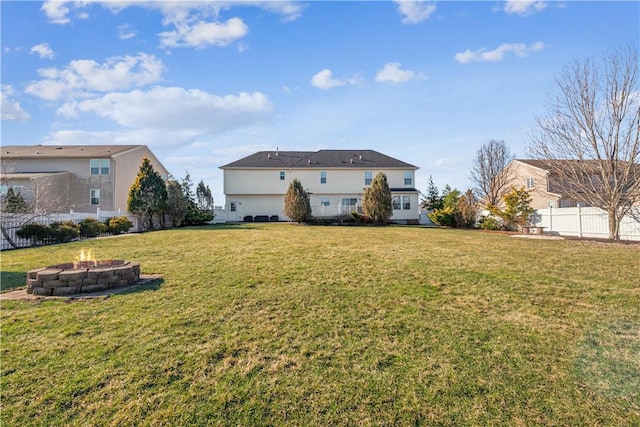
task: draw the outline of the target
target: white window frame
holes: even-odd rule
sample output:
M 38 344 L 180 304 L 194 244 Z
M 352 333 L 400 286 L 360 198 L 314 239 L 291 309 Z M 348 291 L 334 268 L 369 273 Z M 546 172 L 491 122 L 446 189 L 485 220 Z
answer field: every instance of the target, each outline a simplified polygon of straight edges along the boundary
M 371 171 L 365 171 L 364 174 L 365 174 L 364 181 L 364 186 L 371 185 L 373 177 L 373 172 Z
M 532 189 L 535 187 L 535 179 L 531 177 L 526 179 L 526 188 L 527 190 Z
M 321 171 L 320 174 L 320 183 L 322 184 L 326 184 L 327 182 L 327 175 L 326 171 Z
M 90 175 L 110 175 L 110 159 L 90 159 Z M 95 168 L 95 173 L 93 172 Z
M 279 179 L 281 180 L 285 180 L 285 171 L 280 171 L 279 174 Z
M 404 185 L 413 185 L 413 182 L 412 175 L 411 171 L 405 171 L 404 174 Z
M 393 195 L 392 198 L 392 209 L 395 210 L 401 210 L 402 205 L 401 202 L 401 196 L 397 195 Z
M 322 207 L 326 207 L 330 206 L 330 197 L 322 197 L 321 200 L 321 205 Z
M 90 205 L 93 206 L 99 206 L 100 204 L 100 189 L 90 189 Z M 97 200 L 97 203 L 94 203 L 94 200 Z
M 403 195 L 402 198 L 402 210 L 410 210 L 411 208 L 411 196 L 407 195 Z

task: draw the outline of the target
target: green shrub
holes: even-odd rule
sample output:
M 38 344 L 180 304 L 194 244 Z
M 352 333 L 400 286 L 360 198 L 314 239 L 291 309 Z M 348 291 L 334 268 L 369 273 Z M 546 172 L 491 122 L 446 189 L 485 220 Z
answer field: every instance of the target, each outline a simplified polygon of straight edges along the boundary
M 35 245 L 39 243 L 43 244 L 48 242 L 51 238 L 52 231 L 50 227 L 42 224 L 34 223 L 24 225 L 21 229 L 16 231 L 16 235 L 21 238 L 25 239 L 30 240 L 32 245 Z
M 51 232 L 51 240 L 55 243 L 65 243 L 71 241 L 79 236 L 79 226 L 72 221 L 63 221 L 61 222 L 55 222 L 50 225 Z
M 120 234 L 127 233 L 134 225 L 132 221 L 128 217 L 124 216 L 115 217 L 109 218 L 105 221 L 107 227 L 107 231 L 112 234 Z
M 491 230 L 495 231 L 500 230 L 504 230 L 504 224 L 499 220 L 494 217 L 488 216 L 482 216 L 479 221 L 479 227 L 484 230 Z
M 448 206 L 441 209 L 437 209 L 427 214 L 428 218 L 435 224 L 439 226 L 446 226 L 455 227 L 456 224 L 455 219 L 455 208 L 451 206 Z
M 88 238 L 91 237 L 96 237 L 103 233 L 107 232 L 107 226 L 103 223 L 94 218 L 90 217 L 83 220 L 78 224 L 79 228 L 79 232 L 80 236 Z

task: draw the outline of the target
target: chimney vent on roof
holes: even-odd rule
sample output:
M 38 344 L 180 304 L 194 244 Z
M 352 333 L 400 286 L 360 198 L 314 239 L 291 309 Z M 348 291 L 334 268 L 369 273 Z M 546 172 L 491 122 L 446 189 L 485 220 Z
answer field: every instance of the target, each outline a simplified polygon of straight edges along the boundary
M 351 158 L 350 161 L 351 164 L 353 164 L 353 158 Z
M 268 154 L 268 159 L 271 159 L 271 154 Z
M 362 156 L 363 155 L 359 154 L 359 160 L 362 161 Z
M 277 146 L 276 149 L 275 155 L 278 156 L 279 154 L 279 149 Z
M 311 161 L 312 160 L 308 159 L 308 165 L 311 165 Z

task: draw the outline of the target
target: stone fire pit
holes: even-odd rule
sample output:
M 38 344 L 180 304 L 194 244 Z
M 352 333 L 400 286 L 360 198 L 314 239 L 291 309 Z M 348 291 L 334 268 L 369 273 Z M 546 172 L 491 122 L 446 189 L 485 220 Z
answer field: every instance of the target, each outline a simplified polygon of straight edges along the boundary
M 29 271 L 27 275 L 27 293 L 40 296 L 64 296 L 101 291 L 128 286 L 138 281 L 140 277 L 140 263 L 121 260 L 105 260 L 101 261 L 82 261 L 56 265 Z

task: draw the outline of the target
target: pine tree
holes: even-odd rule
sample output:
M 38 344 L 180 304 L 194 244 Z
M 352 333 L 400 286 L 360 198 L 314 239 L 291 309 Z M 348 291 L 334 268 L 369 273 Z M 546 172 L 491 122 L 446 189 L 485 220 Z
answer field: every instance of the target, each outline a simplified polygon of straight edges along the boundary
M 442 199 L 439 194 L 439 191 L 437 187 L 434 183 L 431 174 L 427 186 L 427 192 L 424 198 L 421 203 L 421 208 L 426 210 L 430 210 L 441 209 L 443 206 Z
M 173 227 L 178 227 L 183 224 L 187 211 L 187 203 L 181 184 L 176 180 L 170 177 L 167 184 L 167 205 L 166 210 L 172 221 Z
M 507 228 L 511 230 L 516 230 L 525 225 L 529 222 L 530 218 L 534 211 L 534 209 L 530 207 L 531 199 L 529 192 L 523 187 L 519 189 L 512 187 L 510 191 L 502 197 L 505 207 L 503 211 L 494 206 L 489 207 L 491 213 L 501 218 L 504 222 Z
M 29 210 L 28 206 L 20 192 L 16 193 L 13 187 L 9 187 L 6 195 L 2 205 L 2 211 L 8 213 L 27 213 Z
M 285 197 L 285 203 L 284 212 L 288 217 L 297 222 L 306 222 L 311 216 L 311 208 L 309 196 L 302 186 L 301 182 L 296 177 L 290 184 Z
M 212 212 L 214 207 L 214 202 L 212 194 L 209 186 L 204 184 L 202 179 L 198 184 L 196 190 L 196 195 L 198 203 L 198 208 L 202 211 L 208 212 Z
M 365 189 L 363 197 L 363 209 L 365 214 L 370 217 L 373 222 L 378 224 L 382 224 L 389 220 L 393 212 L 392 209 L 392 199 L 391 192 L 388 185 L 386 175 L 380 171 L 375 177 L 372 182 L 371 186 Z
M 160 176 L 154 169 L 149 159 L 146 156 L 142 161 L 138 174 L 135 181 L 130 188 L 127 205 L 130 212 L 141 216 L 148 229 L 152 229 L 154 224 L 154 217 L 162 214 L 167 205 L 167 189 L 165 183 Z

